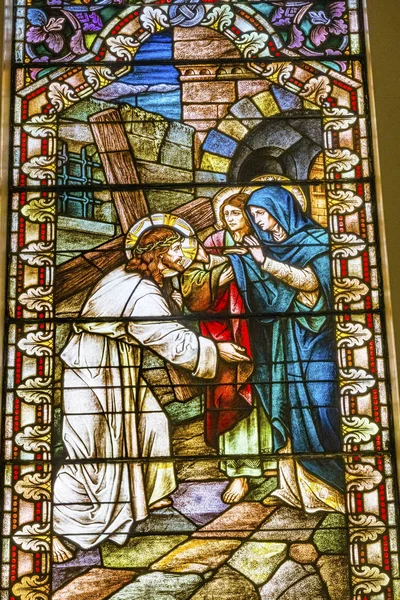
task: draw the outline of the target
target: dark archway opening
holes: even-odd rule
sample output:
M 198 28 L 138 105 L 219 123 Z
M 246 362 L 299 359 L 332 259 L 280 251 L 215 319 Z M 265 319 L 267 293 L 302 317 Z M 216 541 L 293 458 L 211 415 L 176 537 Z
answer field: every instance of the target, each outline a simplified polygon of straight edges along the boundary
M 240 168 L 239 175 L 239 181 L 249 181 L 255 178 L 269 173 L 274 174 L 279 174 L 284 175 L 285 170 L 285 165 L 281 163 L 279 153 L 276 149 L 271 147 L 272 148 L 261 148 L 258 150 L 254 151 L 245 159 Z
M 247 183 L 256 177 L 270 173 L 280 174 L 296 181 L 302 181 L 309 179 L 311 167 L 315 159 L 323 150 L 323 130 L 321 118 L 313 115 L 301 119 L 297 118 L 277 118 L 264 121 L 253 130 L 247 136 L 238 147 L 232 160 L 229 176 L 229 183 Z

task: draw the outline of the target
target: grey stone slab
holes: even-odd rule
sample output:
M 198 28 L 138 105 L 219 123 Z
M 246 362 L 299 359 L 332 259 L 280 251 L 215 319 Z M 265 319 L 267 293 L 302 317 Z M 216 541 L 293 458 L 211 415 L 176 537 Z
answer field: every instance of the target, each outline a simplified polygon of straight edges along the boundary
M 315 575 L 310 575 L 299 581 L 287 590 L 284 594 L 280 596 L 279 600 L 331 600 L 324 588 L 321 579 L 316 573 Z M 267 600 L 265 597 L 263 600 Z
M 112 600 L 186 600 L 203 584 L 203 580 L 199 575 L 193 574 L 182 574 L 159 572 L 155 571 L 138 577 L 134 582 L 120 590 L 109 599 Z
M 301 134 L 290 126 L 287 122 L 274 122 L 268 121 L 268 123 L 259 128 L 252 133 L 246 141 L 247 145 L 254 150 L 266 147 L 272 147 L 283 150 L 287 150 L 302 139 Z
M 310 140 L 306 138 L 303 138 L 290 148 L 290 154 L 282 156 L 282 163 L 286 168 L 288 174 L 298 179 L 303 180 L 307 179 L 309 174 L 310 166 L 316 157 L 321 151 L 321 147 Z M 289 163 L 293 164 L 293 159 L 295 164 L 295 171 L 290 172 Z
M 257 585 L 261 585 L 267 582 L 274 572 L 285 559 L 287 554 L 287 545 L 283 543 L 251 541 L 245 543 L 236 551 L 228 562 L 229 565 L 240 572 Z
M 231 109 L 231 113 L 236 117 L 240 119 L 255 119 L 259 120 L 263 116 L 258 109 L 250 99 L 245 97 L 241 100 L 233 105 Z
M 327 587 L 331 600 L 347 600 L 351 597 L 350 584 L 350 568 L 348 560 L 345 556 L 335 555 L 322 555 L 317 563 L 317 567 L 321 576 Z
M 176 492 L 172 495 L 174 507 L 196 524 L 199 525 L 204 525 L 220 514 L 230 506 L 223 502 L 221 496 L 227 484 L 227 481 L 214 481 L 212 482 L 185 482 L 181 484 Z
M 103 600 L 124 586 L 130 583 L 136 577 L 136 572 L 129 570 L 123 570 L 99 568 L 92 568 L 84 574 L 74 578 L 71 582 L 52 594 L 52 600 L 95 600 Z
M 67 582 L 88 570 L 90 568 L 101 565 L 101 558 L 99 549 L 95 549 L 93 550 L 78 550 L 72 560 L 59 564 L 54 563 L 52 569 L 52 587 L 53 591 L 56 590 Z
M 62 567 L 66 568 L 77 567 L 89 567 L 96 566 L 101 564 L 100 552 L 98 548 L 91 550 L 78 550 L 73 558 L 69 561 L 65 562 L 60 565 L 54 565 L 55 568 L 59 568 Z
M 301 565 L 291 560 L 287 560 L 282 564 L 267 583 L 260 588 L 260 595 L 263 600 L 280 600 L 282 594 L 289 588 L 294 585 L 299 581 L 310 574 L 316 573 L 313 567 Z
M 315 143 L 319 144 L 322 148 L 324 143 L 322 123 L 321 122 L 321 117 L 314 118 L 291 119 L 289 122 L 290 126 L 297 130 L 303 136 L 307 137 Z
M 297 542 L 309 540 L 317 527 L 325 515 L 316 513 L 312 514 L 308 514 L 294 508 L 283 506 L 274 511 L 270 517 L 266 519 L 258 531 L 251 538 L 255 540 L 286 541 L 292 541 Z
M 181 533 L 192 532 L 197 529 L 195 525 L 172 507 L 165 508 L 152 511 L 147 519 L 137 524 L 132 531 L 132 536 L 136 533 L 157 533 L 168 532 Z
M 195 593 L 191 600 L 209 600 L 213 599 L 224 600 L 259 600 L 259 596 L 255 586 L 245 577 L 230 567 L 225 565 L 219 569 L 209 581 Z
M 185 147 L 169 141 L 167 140 L 162 144 L 160 152 L 160 159 L 162 164 L 170 165 L 176 167 L 181 167 L 185 169 L 191 169 L 193 161 L 191 148 Z
M 169 128 L 167 132 L 166 139 L 172 142 L 182 145 L 186 146 L 191 147 L 193 143 L 193 136 L 194 132 L 193 128 L 187 125 L 177 122 L 171 122 Z

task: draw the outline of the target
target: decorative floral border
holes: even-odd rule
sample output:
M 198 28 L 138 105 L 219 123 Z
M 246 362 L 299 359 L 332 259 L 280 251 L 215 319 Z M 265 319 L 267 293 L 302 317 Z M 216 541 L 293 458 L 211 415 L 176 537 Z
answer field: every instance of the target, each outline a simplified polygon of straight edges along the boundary
M 388 402 L 385 379 L 383 326 L 380 315 L 378 269 L 375 247 L 373 196 L 370 183 L 361 180 L 370 174 L 369 150 L 361 71 L 356 63 L 353 79 L 326 65 L 287 60 L 281 63 L 248 63 L 258 75 L 295 93 L 323 118 L 325 142 L 324 154 L 329 224 L 332 245 L 335 303 L 338 313 L 336 330 L 340 373 L 344 450 L 346 454 L 347 502 L 354 600 L 378 597 L 390 600 L 394 597 L 387 571 L 397 572 L 392 466 L 385 454 L 389 437 Z M 47 188 L 55 183 L 57 120 L 64 110 L 124 74 L 128 68 L 123 62 L 111 67 L 99 65 L 63 67 L 33 83 L 25 68 L 20 71 L 27 81 L 17 79 L 18 93 L 15 103 L 15 165 L 12 176 L 15 186 L 29 186 L 29 190 L 14 193 L 11 198 L 10 251 L 10 285 L 9 291 L 11 324 L 8 335 L 8 371 L 6 384 L 5 447 L 6 462 L 4 520 L 3 589 L 12 588 L 12 594 L 2 593 L 1 599 L 45 600 L 51 597 L 50 590 L 52 444 L 55 342 L 54 299 L 56 212 L 56 193 Z M 149 34 L 166 26 L 160 16 L 148 15 L 148 5 L 139 9 L 130 7 L 127 14 L 138 13 L 118 31 L 122 49 L 132 56 L 129 28 L 135 20 L 142 25 L 149 18 Z M 380 564 L 368 564 L 368 550 L 380 543 Z M 263 51 L 259 47 L 250 53 L 246 44 L 237 44 L 244 59 Z M 104 46 L 110 54 L 118 51 L 108 37 Z M 355 222 L 361 234 L 354 233 Z
M 140 0 L 132 4 L 119 0 L 90 0 L 87 4 L 77 5 L 67 0 L 42 2 L 29 0 L 18 5 L 16 12 L 16 34 L 15 61 L 26 63 L 45 63 L 52 65 L 61 62 L 115 61 L 132 59 L 140 46 L 150 35 L 175 26 L 187 27 L 202 26 L 209 27 L 227 36 L 240 50 L 243 57 L 273 58 L 283 56 L 299 56 L 310 59 L 325 57 L 330 60 L 347 55 L 360 53 L 360 25 L 358 17 L 358 0 L 322 0 L 318 2 L 306 0 L 292 0 L 288 3 L 276 2 L 258 11 L 257 3 L 213 0 L 206 2 L 199 0 L 144 2 Z M 114 7 L 115 18 L 103 17 L 103 9 Z

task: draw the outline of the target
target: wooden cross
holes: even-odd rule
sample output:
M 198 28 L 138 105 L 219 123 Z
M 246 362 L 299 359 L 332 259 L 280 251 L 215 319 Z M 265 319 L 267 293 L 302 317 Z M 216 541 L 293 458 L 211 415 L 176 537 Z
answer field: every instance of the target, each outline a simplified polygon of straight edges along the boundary
M 118 109 L 111 108 L 91 116 L 89 120 L 92 132 L 100 157 L 105 175 L 108 184 L 121 186 L 128 185 L 140 185 L 140 182 L 132 150 Z M 56 288 L 55 295 L 57 304 L 93 286 L 108 272 L 126 262 L 123 234 L 57 267 L 56 272 Z M 139 188 L 127 191 L 112 190 L 112 196 L 124 235 L 137 220 L 149 214 L 149 208 L 143 191 Z M 196 231 L 210 227 L 214 221 L 211 201 L 206 198 L 199 198 L 176 209 L 171 212 L 180 216 L 189 222 Z

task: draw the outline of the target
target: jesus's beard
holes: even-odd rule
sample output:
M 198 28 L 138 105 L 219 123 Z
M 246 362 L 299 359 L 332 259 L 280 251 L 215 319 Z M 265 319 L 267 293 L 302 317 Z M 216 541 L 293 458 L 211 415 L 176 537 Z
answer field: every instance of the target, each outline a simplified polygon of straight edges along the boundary
M 171 269 L 180 273 L 182 273 L 185 269 L 185 267 L 181 264 L 182 259 L 172 260 L 166 255 L 163 255 L 161 259 L 163 264 L 167 267 Z

